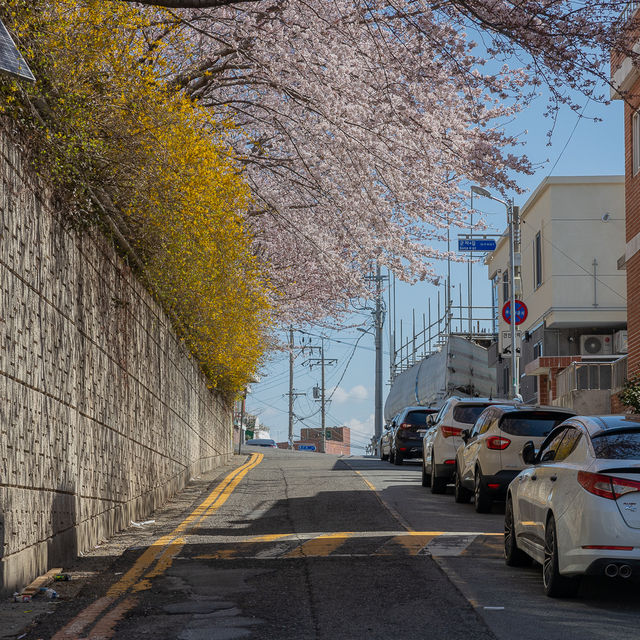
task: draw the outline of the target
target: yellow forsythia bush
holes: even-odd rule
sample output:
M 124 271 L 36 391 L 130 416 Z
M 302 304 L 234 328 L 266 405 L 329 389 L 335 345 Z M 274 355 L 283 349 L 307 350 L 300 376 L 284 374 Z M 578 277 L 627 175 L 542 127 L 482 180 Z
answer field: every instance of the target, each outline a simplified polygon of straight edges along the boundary
M 51 179 L 77 221 L 86 223 L 95 216 L 87 197 L 89 189 L 105 192 L 126 223 L 122 229 L 144 264 L 144 271 L 160 303 L 179 319 L 176 327 L 215 388 L 230 395 L 242 388 L 259 366 L 270 327 L 267 288 L 251 250 L 242 215 L 251 196 L 229 148 L 222 141 L 221 130 L 234 124 L 220 120 L 169 86 L 177 64 L 166 52 L 169 48 L 187 50 L 191 44 L 163 10 L 142 10 L 125 3 L 96 0 L 1 0 L 2 15 L 18 38 L 38 80 L 36 86 L 22 89 L 6 80 L 2 82 L 3 107 L 37 133 L 36 162 L 41 173 Z M 44 104 L 44 124 L 37 122 L 21 102 L 19 92 L 25 90 L 34 105 Z

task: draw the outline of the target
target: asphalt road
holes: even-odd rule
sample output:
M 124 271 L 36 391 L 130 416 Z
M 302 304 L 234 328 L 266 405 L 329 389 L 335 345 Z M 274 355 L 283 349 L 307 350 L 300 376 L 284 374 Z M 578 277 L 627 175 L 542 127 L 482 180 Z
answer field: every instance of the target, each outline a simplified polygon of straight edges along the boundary
M 420 486 L 420 464 L 408 462 L 399 467 L 375 460 L 262 449 L 250 456 L 237 456 L 232 466 L 196 480 L 170 504 L 153 516 L 154 522 L 120 534 L 70 567 L 74 581 L 60 584 L 62 597 L 24 638 L 86 638 L 216 640 L 251 638 L 270 640 L 383 639 L 477 640 L 546 638 L 623 639 L 640 636 L 640 606 L 636 586 L 609 581 L 587 586 L 581 599 L 557 602 L 543 596 L 539 569 L 508 569 L 501 556 L 502 507 L 487 515 L 476 514 L 471 505 L 455 505 L 451 495 L 436 496 Z
M 640 583 L 602 578 L 585 581 L 578 598 L 569 600 L 555 600 L 544 596 L 542 588 L 541 568 L 538 564 L 527 568 L 511 568 L 504 565 L 501 536 L 478 535 L 472 539 L 459 538 L 459 545 L 443 550 L 430 545 L 433 558 L 465 596 L 499 640 L 574 640 L 627 640 L 640 638 Z M 504 504 L 495 503 L 491 514 L 477 514 L 472 505 L 456 504 L 453 499 L 453 487 L 449 487 L 447 495 L 434 495 L 420 484 L 420 461 L 409 461 L 398 467 L 374 459 L 352 459 L 348 463 L 366 478 L 376 489 L 390 508 L 397 511 L 416 531 L 427 527 L 445 531 L 478 531 L 486 534 L 501 533 L 503 525 Z

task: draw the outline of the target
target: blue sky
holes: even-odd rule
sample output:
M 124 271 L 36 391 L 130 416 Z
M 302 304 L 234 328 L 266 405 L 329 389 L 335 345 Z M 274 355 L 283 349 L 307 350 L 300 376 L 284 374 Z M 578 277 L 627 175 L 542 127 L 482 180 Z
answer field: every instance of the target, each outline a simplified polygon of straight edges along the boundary
M 523 205 L 531 192 L 546 176 L 595 175 L 624 174 L 623 105 L 619 100 L 607 106 L 589 102 L 584 111 L 585 119 L 568 110 L 561 112 L 550 147 L 545 136 L 550 124 L 543 116 L 544 102 L 542 98 L 519 115 L 509 128 L 514 133 L 526 132 L 520 136 L 525 145 L 523 150 L 538 169 L 533 176 L 519 176 L 518 183 L 528 191 L 521 195 L 512 194 L 517 205 Z M 320 336 L 325 335 L 325 356 L 337 360 L 336 364 L 326 369 L 327 394 L 334 391 L 327 413 L 327 426 L 347 425 L 352 428 L 353 453 L 360 453 L 373 434 L 375 349 L 372 336 L 353 329 L 326 331 L 318 328 L 308 330 L 311 335 L 296 333 L 296 345 L 304 341 L 319 346 Z M 247 411 L 260 415 L 260 422 L 270 428 L 271 437 L 283 442 L 288 436 L 288 354 L 275 353 L 263 369 L 261 383 L 253 385 L 247 399 Z M 301 354 L 296 357 L 294 375 L 295 391 L 308 394 L 296 398 L 295 413 L 305 421 L 295 423 L 294 434 L 299 434 L 302 426 L 320 427 L 319 405 L 312 397 L 313 387 L 320 383 L 320 369 L 315 367 L 311 370 L 303 364 L 310 356 Z M 410 326 L 413 309 L 419 319 L 425 313 L 428 299 L 435 305 L 437 290 L 435 286 L 424 283 L 411 286 L 398 283 L 396 291 L 396 323 L 403 319 L 405 327 Z M 494 232 L 502 232 L 506 223 L 504 207 L 484 199 L 474 201 L 475 208 L 484 212 Z M 473 286 L 474 304 L 484 300 L 490 305 L 490 290 L 486 269 L 482 264 L 474 265 Z M 465 299 L 467 294 L 467 264 L 455 264 L 452 268 L 452 299 L 458 300 L 460 286 Z M 384 334 L 384 351 L 385 399 L 388 389 L 388 327 L 386 323 Z M 360 311 L 353 320 L 365 323 L 370 321 L 370 313 Z M 435 266 L 445 275 L 447 262 Z M 592 122 L 592 117 L 599 117 L 603 122 Z

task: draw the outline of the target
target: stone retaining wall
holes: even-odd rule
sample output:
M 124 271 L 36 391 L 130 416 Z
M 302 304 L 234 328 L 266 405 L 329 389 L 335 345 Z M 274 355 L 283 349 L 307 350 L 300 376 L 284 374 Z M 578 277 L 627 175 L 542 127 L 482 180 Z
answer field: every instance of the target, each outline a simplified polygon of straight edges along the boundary
M 54 565 L 62 566 L 77 554 L 152 511 L 196 475 L 230 460 L 232 423 L 230 407 L 207 389 L 205 378 L 173 332 L 167 318 L 106 240 L 97 233 L 79 233 L 63 226 L 50 204 L 50 192 L 27 172 L 19 146 L 0 128 L 0 485 L 0 592 L 13 591 Z

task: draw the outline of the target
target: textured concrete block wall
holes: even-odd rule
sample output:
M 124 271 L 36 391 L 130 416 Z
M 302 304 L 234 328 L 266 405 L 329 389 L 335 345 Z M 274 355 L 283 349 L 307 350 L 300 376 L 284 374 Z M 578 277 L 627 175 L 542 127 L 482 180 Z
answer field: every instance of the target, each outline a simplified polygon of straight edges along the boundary
M 50 192 L 27 171 L 19 146 L 0 130 L 0 591 L 11 591 L 57 564 L 63 565 L 77 554 L 152 511 L 196 475 L 228 461 L 231 449 L 231 408 L 207 389 L 205 378 L 172 331 L 166 317 L 104 238 L 66 228 L 50 204 Z

